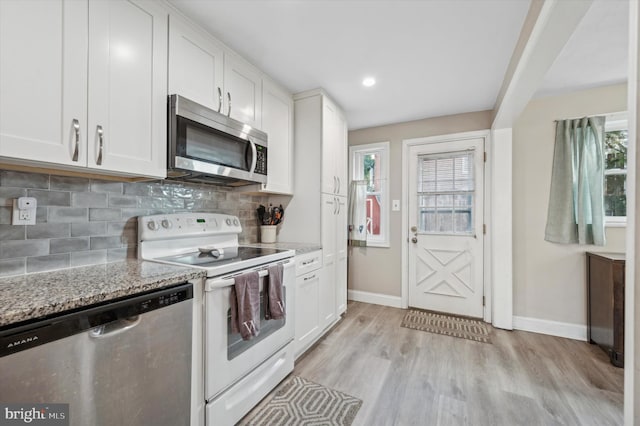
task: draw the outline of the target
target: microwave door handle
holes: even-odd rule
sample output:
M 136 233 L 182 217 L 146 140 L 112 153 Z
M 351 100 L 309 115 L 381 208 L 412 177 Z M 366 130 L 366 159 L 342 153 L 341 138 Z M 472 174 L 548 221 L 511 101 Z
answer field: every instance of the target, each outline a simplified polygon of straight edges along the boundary
M 253 173 L 255 170 L 257 162 L 257 151 L 256 144 L 250 139 L 247 141 L 250 143 L 252 155 L 252 160 L 250 169 L 250 173 Z

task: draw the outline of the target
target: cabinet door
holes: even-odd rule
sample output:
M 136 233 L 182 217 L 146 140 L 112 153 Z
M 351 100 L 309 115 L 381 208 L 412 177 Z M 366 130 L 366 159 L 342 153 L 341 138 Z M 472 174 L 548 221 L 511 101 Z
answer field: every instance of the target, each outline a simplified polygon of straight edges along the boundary
M 323 99 L 322 120 L 322 169 L 321 173 L 322 179 L 321 192 L 329 194 L 335 194 L 337 190 L 338 184 L 336 173 L 336 147 L 337 123 L 336 119 L 337 115 L 337 108 L 325 98 Z
M 319 269 L 315 271 L 298 277 L 296 281 L 295 326 L 295 357 L 299 356 L 303 352 L 312 344 L 319 335 L 322 330 L 320 327 L 320 312 L 319 307 L 322 270 Z
M 44 0 L 34 1 L 12 0 L 0 0 L 0 156 L 62 164 L 85 166 L 87 125 L 86 113 L 87 55 L 87 0 Z
M 338 205 L 336 217 L 335 233 L 336 243 L 336 269 L 335 273 L 336 291 L 336 312 L 339 316 L 346 311 L 347 301 L 347 230 L 348 226 L 347 207 L 346 197 L 336 197 Z
M 260 72 L 249 64 L 237 57 L 231 54 L 226 54 L 224 61 L 224 88 L 226 93 L 224 95 L 224 113 L 229 114 L 229 109 L 231 117 L 254 128 L 261 129 L 261 93 L 262 95 L 261 86 L 262 80 Z
M 267 79 L 263 79 L 262 92 L 262 124 L 263 130 L 268 136 L 268 179 L 265 190 L 269 192 L 288 194 L 293 194 L 293 101 L 291 95 L 284 91 Z
M 167 13 L 159 3 L 149 0 L 114 0 L 89 2 L 89 100 L 88 167 L 131 174 L 161 177 L 166 177 L 167 47 L 168 29 Z
M 335 318 L 336 306 L 336 294 L 335 290 L 336 286 L 335 278 L 336 262 L 335 228 L 337 208 L 337 200 L 335 196 L 326 194 L 322 194 L 321 230 L 322 234 L 323 262 L 323 278 L 321 283 L 320 298 L 321 323 L 323 329 L 332 323 Z
M 222 111 L 223 87 L 223 50 L 215 41 L 203 34 L 191 28 L 179 18 L 170 15 L 169 32 L 169 94 L 178 94 L 213 110 Z
M 335 160 L 335 171 L 338 182 L 338 188 L 337 195 L 345 197 L 348 195 L 348 131 L 346 119 L 342 113 L 338 112 L 336 116 L 336 137 L 335 152 L 334 156 Z

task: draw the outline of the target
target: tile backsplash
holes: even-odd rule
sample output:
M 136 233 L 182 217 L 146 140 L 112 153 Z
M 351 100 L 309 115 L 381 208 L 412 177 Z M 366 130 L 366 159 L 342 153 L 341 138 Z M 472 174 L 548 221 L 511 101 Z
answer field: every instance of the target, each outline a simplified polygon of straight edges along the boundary
M 256 219 L 256 207 L 269 201 L 267 197 L 238 193 L 227 187 L 159 180 L 133 183 L 0 170 L 0 276 L 46 271 L 60 268 L 103 263 L 136 257 L 137 245 L 137 216 L 188 211 L 215 212 L 237 215 L 241 220 L 243 231 L 240 237 L 241 243 L 257 242 L 259 230 Z M 28 196 L 37 198 L 36 225 L 11 225 L 12 206 L 13 198 Z

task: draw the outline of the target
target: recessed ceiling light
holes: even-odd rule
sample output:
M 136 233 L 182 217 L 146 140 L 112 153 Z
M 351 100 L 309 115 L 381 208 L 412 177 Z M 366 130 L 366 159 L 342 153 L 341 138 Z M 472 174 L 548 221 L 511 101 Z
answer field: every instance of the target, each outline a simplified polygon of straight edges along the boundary
M 376 82 L 375 78 L 371 77 L 367 77 L 363 79 L 362 84 L 366 87 L 371 87 L 375 85 L 376 83 Z

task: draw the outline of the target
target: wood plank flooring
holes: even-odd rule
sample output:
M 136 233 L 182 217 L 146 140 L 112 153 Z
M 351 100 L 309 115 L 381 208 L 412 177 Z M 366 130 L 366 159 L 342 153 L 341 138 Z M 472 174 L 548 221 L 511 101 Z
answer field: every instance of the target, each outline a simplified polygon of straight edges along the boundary
M 621 425 L 623 421 L 623 370 L 612 366 L 604 352 L 594 345 L 572 340 L 518 331 L 493 330 L 493 345 L 399 327 L 405 310 L 349 301 L 347 313 L 342 321 L 310 351 L 297 361 L 294 374 L 362 399 L 363 404 L 353 425 L 377 426 L 409 425 Z

